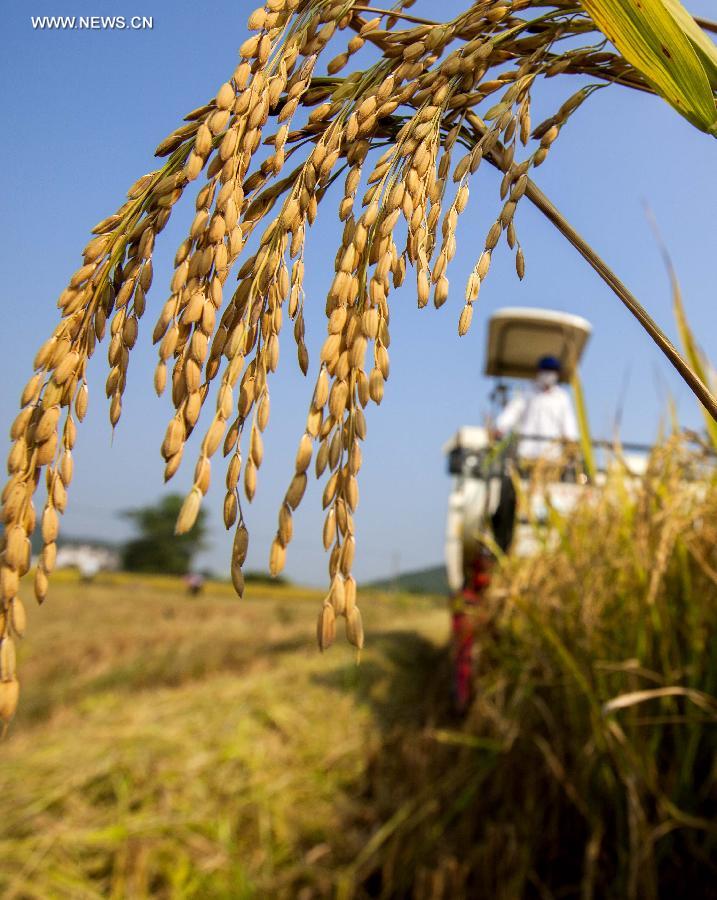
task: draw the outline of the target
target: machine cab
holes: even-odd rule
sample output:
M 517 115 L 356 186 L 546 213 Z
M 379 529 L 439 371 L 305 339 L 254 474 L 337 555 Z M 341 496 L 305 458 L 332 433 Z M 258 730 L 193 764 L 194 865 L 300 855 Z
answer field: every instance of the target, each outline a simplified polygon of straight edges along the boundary
M 530 379 L 534 377 L 537 361 L 544 356 L 554 356 L 561 362 L 561 380 L 569 382 L 577 368 L 592 329 L 590 323 L 580 316 L 551 310 L 514 307 L 497 311 L 490 319 L 488 333 L 484 374 L 498 378 Z

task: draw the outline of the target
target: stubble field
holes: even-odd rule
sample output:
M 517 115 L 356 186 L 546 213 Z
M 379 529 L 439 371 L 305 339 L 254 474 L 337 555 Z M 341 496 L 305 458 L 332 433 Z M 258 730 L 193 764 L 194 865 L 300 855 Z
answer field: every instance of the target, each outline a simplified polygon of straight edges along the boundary
M 312 639 L 318 593 L 292 588 L 252 586 L 240 602 L 229 585 L 209 584 L 200 598 L 190 598 L 178 580 L 105 575 L 89 586 L 60 575 L 45 606 L 38 612 L 27 597 L 30 620 L 22 651 L 23 690 L 20 711 L 3 744 L 0 777 L 0 892 L 6 898 L 170 896 L 222 897 L 352 895 L 368 843 L 382 825 L 372 795 L 370 767 L 390 731 L 423 726 L 428 706 L 444 686 L 442 645 L 447 637 L 448 617 L 440 599 L 378 596 L 364 599 L 368 646 L 358 667 L 352 649 L 342 642 L 322 657 Z

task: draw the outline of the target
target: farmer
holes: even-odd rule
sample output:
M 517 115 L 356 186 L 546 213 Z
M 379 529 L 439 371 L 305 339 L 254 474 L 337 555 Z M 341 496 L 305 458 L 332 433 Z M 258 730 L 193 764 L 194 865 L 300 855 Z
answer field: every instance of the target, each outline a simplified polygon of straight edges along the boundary
M 560 480 L 574 462 L 574 445 L 578 438 L 578 428 L 569 395 L 559 384 L 561 370 L 560 361 L 553 356 L 544 356 L 539 360 L 532 390 L 526 394 L 519 394 L 510 401 L 497 417 L 493 437 L 500 439 L 512 434 L 519 436 L 516 450 L 518 471 L 525 477 L 536 478 L 544 483 Z M 507 552 L 512 542 L 515 524 L 517 498 L 511 472 L 507 468 L 501 479 L 500 498 L 491 522 L 495 539 L 502 550 Z
M 521 436 L 517 450 L 518 458 L 526 461 L 549 460 L 559 460 L 564 453 L 564 442 L 576 442 L 578 438 L 578 429 L 569 394 L 559 385 L 561 367 L 559 360 L 552 356 L 544 356 L 539 361 L 532 391 L 528 394 L 519 394 L 510 401 L 497 417 L 495 425 L 496 437 L 501 438 L 512 433 Z

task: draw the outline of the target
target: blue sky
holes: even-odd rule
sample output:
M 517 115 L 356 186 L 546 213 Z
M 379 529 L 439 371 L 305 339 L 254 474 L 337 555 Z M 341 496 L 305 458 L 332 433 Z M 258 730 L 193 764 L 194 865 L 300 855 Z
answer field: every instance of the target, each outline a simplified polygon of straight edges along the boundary
M 57 322 L 55 300 L 78 264 L 92 225 L 118 207 L 129 184 L 154 167 L 153 149 L 190 109 L 206 101 L 233 70 L 252 3 L 113 0 L 5 4 L 0 67 L 5 138 L 0 144 L 0 298 L 5 326 L 0 333 L 0 423 L 7 432 L 36 350 Z M 522 284 L 515 278 L 512 257 L 503 249 L 497 252 L 468 336 L 459 340 L 455 331 L 465 279 L 481 249 L 485 232 L 499 209 L 497 175 L 482 169 L 471 189 L 471 201 L 459 227 L 458 252 L 449 270 L 452 295 L 442 310 L 417 310 L 410 277 L 392 301 L 391 376 L 381 408 L 370 407 L 360 486 L 356 572 L 359 579 L 434 564 L 442 559 L 444 518 L 449 485 L 440 446 L 460 424 L 479 423 L 487 407 L 488 380 L 481 375 L 487 320 L 493 310 L 508 305 L 542 306 L 579 313 L 593 322 L 594 332 L 583 362 L 583 377 L 594 434 L 610 436 L 618 406 L 623 405 L 622 435 L 626 440 L 653 440 L 671 395 L 683 425 L 700 427 L 701 416 L 689 391 L 622 306 L 559 234 L 526 202 L 517 214 L 528 270 Z M 563 132 L 535 180 L 629 286 L 671 337 L 675 337 L 668 282 L 644 212 L 645 202 L 653 209 L 679 272 L 689 318 L 704 349 L 716 359 L 713 252 L 717 242 L 717 182 L 713 177 L 715 141 L 695 130 L 660 100 L 610 87 L 591 98 Z M 90 408 L 76 447 L 76 474 L 64 523 L 65 534 L 122 539 L 130 532 L 117 511 L 155 500 L 165 490 L 188 489 L 194 464 L 191 452 L 169 489 L 163 487 L 159 448 L 170 413 L 169 398 L 157 399 L 151 386 L 155 354 L 149 336 L 169 283 L 172 258 L 189 220 L 192 202 L 187 196 L 159 241 L 154 288 L 131 364 L 122 420 L 112 440 L 104 394 L 106 348 L 98 350 L 91 369 Z M 252 539 L 248 567 L 263 569 L 313 385 L 300 375 L 289 333 L 285 334 L 279 371 L 272 382 L 272 414 L 256 500 L 248 510 Z M 336 204 L 328 197 L 310 237 L 307 264 L 307 343 L 314 362 L 325 331 L 323 307 L 337 241 Z M 299 511 L 286 574 L 304 582 L 321 583 L 325 576 L 319 488 L 314 483 Z M 30 15 L 152 15 L 155 27 L 144 31 L 38 31 L 31 28 Z M 203 561 L 218 571 L 228 570 L 229 542 L 221 523 L 223 466 L 215 465 L 214 485 L 205 501 L 211 515 L 212 544 Z M 542 93 L 539 107 L 548 115 L 576 86 L 555 78 Z M 710 15 L 711 2 L 687 3 L 694 14 Z M 454 1 L 440 4 L 448 16 L 464 5 Z M 415 6 L 430 15 L 430 2 Z

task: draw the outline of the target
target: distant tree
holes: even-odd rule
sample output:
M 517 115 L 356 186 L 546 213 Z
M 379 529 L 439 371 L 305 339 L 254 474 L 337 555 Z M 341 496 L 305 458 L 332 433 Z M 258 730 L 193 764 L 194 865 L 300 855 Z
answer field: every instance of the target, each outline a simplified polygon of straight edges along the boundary
M 162 572 L 181 575 L 190 571 L 193 558 L 203 547 L 206 534 L 206 511 L 201 509 L 191 530 L 181 535 L 175 535 L 175 526 L 183 501 L 182 495 L 170 494 L 154 505 L 125 511 L 122 515 L 132 521 L 139 532 L 139 536 L 125 544 L 122 554 L 123 568 L 130 571 L 147 572 Z
M 289 579 L 284 576 L 272 576 L 269 572 L 255 571 L 247 571 L 244 576 L 246 584 L 265 584 L 274 587 L 278 585 L 286 585 L 290 584 Z

